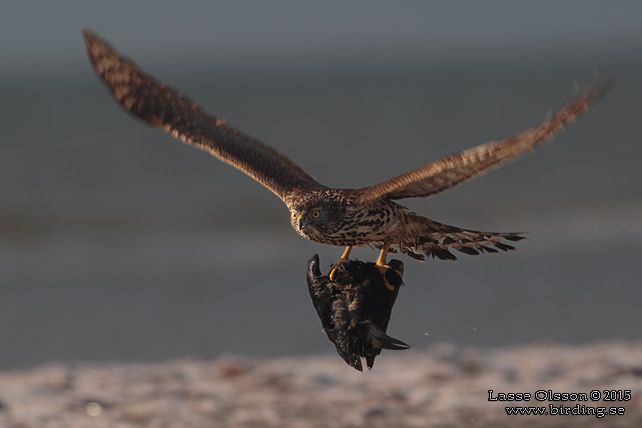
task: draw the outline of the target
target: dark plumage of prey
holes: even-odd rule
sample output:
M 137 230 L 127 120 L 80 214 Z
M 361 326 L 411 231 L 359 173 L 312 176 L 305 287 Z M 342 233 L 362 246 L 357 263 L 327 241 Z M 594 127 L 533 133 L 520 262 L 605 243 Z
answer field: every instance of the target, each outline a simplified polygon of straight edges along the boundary
M 515 248 L 506 242 L 523 240 L 522 234 L 474 231 L 443 224 L 424 217 L 395 202 L 400 199 L 432 196 L 517 157 L 548 141 L 567 124 L 582 114 L 611 87 L 611 81 L 595 78 L 554 114 L 535 127 L 501 140 L 487 143 L 437 160 L 378 184 L 360 189 L 337 189 L 324 186 L 298 166 L 274 149 L 228 125 L 225 120 L 207 113 L 191 100 L 147 75 L 131 62 L 120 56 L 105 42 L 89 31 L 84 32 L 87 48 L 93 66 L 120 105 L 135 116 L 187 143 L 202 149 L 247 174 L 276 194 L 290 210 L 291 224 L 300 235 L 317 242 L 347 247 L 329 274 L 332 279 L 338 265 L 348 259 L 351 247 L 369 245 L 381 250 L 376 264 L 383 275 L 390 267 L 386 262 L 387 252 L 398 251 L 420 260 L 430 256 L 445 260 L 456 260 L 452 250 L 471 255 L 511 250 Z
M 335 280 L 330 280 L 329 276 L 322 274 L 319 265 L 319 259 L 316 254 L 308 263 L 307 279 L 309 292 L 325 333 L 345 362 L 357 370 L 363 371 L 362 358 L 365 358 L 368 369 L 373 367 L 375 359 L 383 349 L 396 350 L 409 349 L 409 345 L 386 334 L 393 307 L 402 284 L 403 264 L 400 260 L 390 260 L 390 268 L 383 277 L 374 263 L 366 263 L 354 260 L 350 260 L 337 266 Z

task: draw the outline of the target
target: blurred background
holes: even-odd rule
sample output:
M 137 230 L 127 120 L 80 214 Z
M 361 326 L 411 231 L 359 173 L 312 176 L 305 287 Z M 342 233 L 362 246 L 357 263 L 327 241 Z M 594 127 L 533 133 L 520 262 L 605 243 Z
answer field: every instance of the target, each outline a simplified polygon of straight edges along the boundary
M 642 4 L 632 1 L 343 2 L 175 1 L 97 2 L 63 0 L 58 2 L 8 2 L 0 18 L 0 369 L 51 361 L 155 361 L 187 356 L 209 358 L 224 354 L 278 356 L 336 352 L 323 333 L 306 289 L 306 261 L 317 252 L 328 267 L 343 250 L 303 240 L 290 228 L 288 210 L 272 194 L 236 170 L 128 116 L 114 102 L 89 65 L 81 35 L 83 27 L 94 30 L 153 76 L 184 92 L 209 111 L 285 153 L 327 186 L 360 187 L 376 183 L 435 159 L 533 126 L 569 98 L 574 81 L 581 85 L 595 69 L 616 79 L 617 87 L 587 115 L 534 154 L 436 197 L 404 202 L 429 218 L 462 227 L 494 231 L 528 231 L 515 253 L 420 263 L 406 257 L 405 286 L 394 310 L 389 333 L 419 349 L 441 342 L 488 347 L 544 342 L 576 344 L 620 339 L 639 340 L 642 258 L 642 191 L 640 105 L 642 90 Z M 377 252 L 360 248 L 353 256 L 374 261 Z

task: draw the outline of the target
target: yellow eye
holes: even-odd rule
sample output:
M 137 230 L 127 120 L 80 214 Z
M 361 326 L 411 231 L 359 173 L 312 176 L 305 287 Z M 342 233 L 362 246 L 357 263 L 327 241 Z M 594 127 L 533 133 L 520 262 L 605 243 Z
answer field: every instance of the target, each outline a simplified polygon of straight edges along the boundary
M 292 219 L 296 219 L 297 218 L 297 214 L 294 212 L 293 211 L 291 215 Z
M 311 215 L 313 219 L 319 219 L 321 215 L 320 211 L 319 210 L 316 210 L 312 211 Z

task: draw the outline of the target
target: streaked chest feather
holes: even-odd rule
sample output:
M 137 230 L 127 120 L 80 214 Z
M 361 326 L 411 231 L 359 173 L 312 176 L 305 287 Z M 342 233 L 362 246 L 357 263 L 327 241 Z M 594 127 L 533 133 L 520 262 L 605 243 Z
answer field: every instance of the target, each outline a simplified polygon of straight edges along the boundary
M 350 245 L 366 245 L 374 242 L 383 241 L 390 236 L 395 234 L 401 225 L 403 216 L 400 212 L 401 206 L 388 201 L 381 201 L 373 205 L 359 209 L 348 209 L 343 220 L 338 226 L 337 230 L 326 236 L 324 242 L 331 244 L 347 246 Z

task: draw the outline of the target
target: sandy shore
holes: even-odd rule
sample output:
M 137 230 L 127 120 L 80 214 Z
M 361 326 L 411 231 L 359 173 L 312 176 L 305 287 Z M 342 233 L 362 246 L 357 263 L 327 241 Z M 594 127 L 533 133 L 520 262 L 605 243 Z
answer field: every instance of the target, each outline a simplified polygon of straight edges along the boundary
M 383 352 L 371 372 L 359 373 L 348 366 L 336 355 L 289 359 L 256 360 L 239 357 L 225 357 L 212 361 L 179 360 L 161 363 L 133 364 L 50 364 L 32 368 L 0 372 L 0 428 L 52 427 L 118 427 L 347 427 L 356 426 L 379 427 L 574 427 L 579 426 L 642 427 L 642 345 L 617 342 L 574 347 L 537 345 L 494 350 L 466 349 L 442 345 L 425 351 Z M 622 407 L 625 414 L 602 417 L 569 415 L 529 415 L 507 416 L 506 405 L 573 407 L 577 408 Z M 600 401 L 536 401 L 534 396 L 538 390 L 560 393 L 601 393 Z M 531 393 L 531 401 L 508 403 L 488 400 L 490 388 L 495 398 L 501 393 Z M 624 401 L 604 401 L 604 390 L 631 391 L 631 399 Z M 628 398 L 616 392 L 614 398 Z

